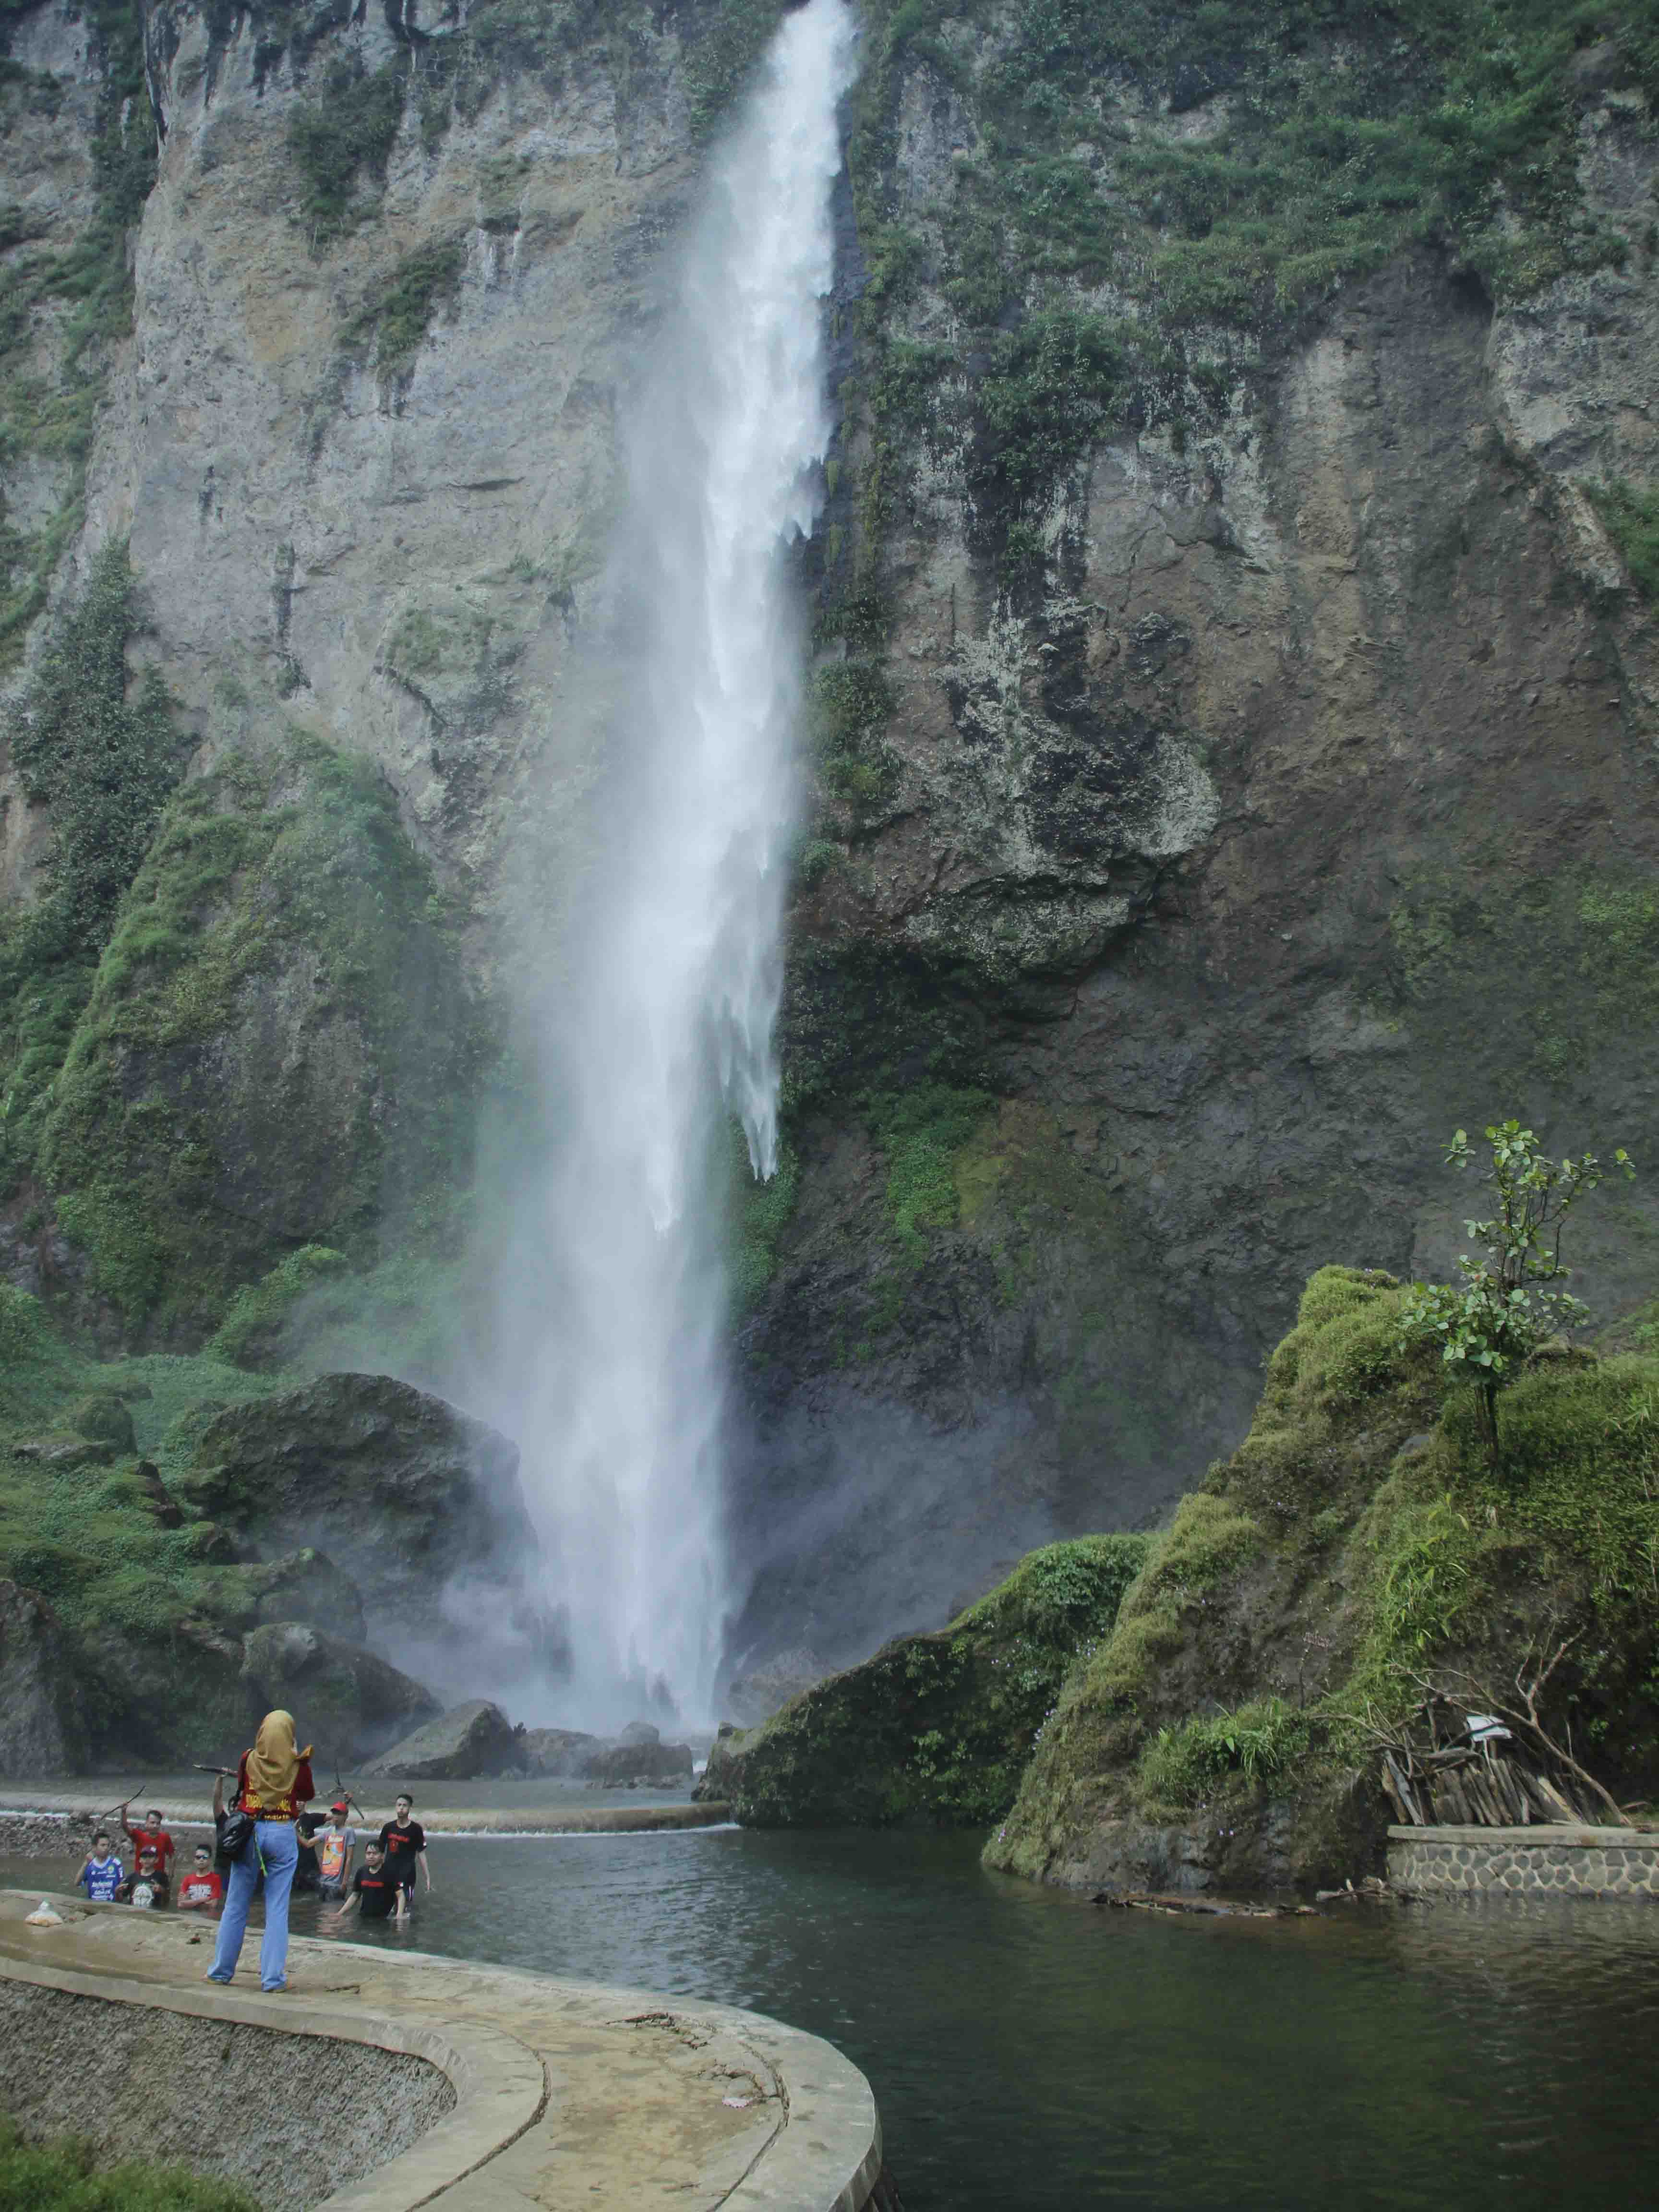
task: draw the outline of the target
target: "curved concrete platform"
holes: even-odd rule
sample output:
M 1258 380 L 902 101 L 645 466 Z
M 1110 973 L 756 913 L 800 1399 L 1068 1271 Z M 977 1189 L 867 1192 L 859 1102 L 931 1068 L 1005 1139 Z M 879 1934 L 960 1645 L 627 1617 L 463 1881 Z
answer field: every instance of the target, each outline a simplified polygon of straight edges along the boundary
M 650 2207 L 731 2208 L 731 2212 L 865 2212 L 881 2173 L 879 2123 L 869 2083 L 832 2045 L 755 2014 L 375 1946 L 294 1939 L 287 1993 L 265 1996 L 252 1980 L 224 1990 L 204 1981 L 212 1931 L 185 1917 L 53 1899 L 62 1926 L 28 1927 L 40 1892 L 0 1891 L 0 1985 L 25 2003 L 33 1990 L 44 2005 L 74 1998 L 216 2025 L 225 2051 L 248 2030 L 371 2046 L 435 2067 L 453 2089 L 453 2105 L 407 2148 L 319 2200 L 332 2212 L 403 2212 L 432 2203 L 449 2211 L 647 2212 Z M 235 2137 L 230 2112 L 202 2115 L 217 2144 Z M 292 2125 L 302 2132 L 309 2115 L 295 2109 Z

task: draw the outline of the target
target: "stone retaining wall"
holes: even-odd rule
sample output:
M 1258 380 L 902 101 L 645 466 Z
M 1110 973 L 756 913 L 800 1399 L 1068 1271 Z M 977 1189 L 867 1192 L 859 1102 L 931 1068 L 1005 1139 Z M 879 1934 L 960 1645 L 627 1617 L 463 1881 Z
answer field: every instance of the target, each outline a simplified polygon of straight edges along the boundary
M 1484 1893 L 1611 1897 L 1659 1896 L 1659 1832 L 1612 1828 L 1438 1826 L 1431 1828 L 1394 1826 L 1389 1831 L 1388 1858 L 1390 1880 L 1397 1888 L 1425 1894 Z
M 302 2212 L 403 2153 L 455 2106 L 455 2089 L 439 2068 L 404 2053 L 99 1998 L 0 1978 L 0 2105 L 29 2137 L 70 2135 L 92 2142 L 102 2156 L 176 2163 L 250 2187 L 270 2212 Z

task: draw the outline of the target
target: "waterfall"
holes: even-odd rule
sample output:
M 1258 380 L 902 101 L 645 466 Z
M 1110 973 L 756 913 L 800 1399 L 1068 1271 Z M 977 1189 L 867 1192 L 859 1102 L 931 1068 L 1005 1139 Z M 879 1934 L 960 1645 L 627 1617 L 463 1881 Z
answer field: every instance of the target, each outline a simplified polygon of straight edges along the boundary
M 793 745 L 803 641 L 787 589 L 787 547 L 816 521 L 817 480 L 830 433 L 822 331 L 833 262 L 831 194 L 842 163 L 836 111 L 851 80 L 854 31 L 847 0 L 812 0 L 784 19 L 744 112 L 713 160 L 683 246 L 672 299 L 623 414 L 624 504 L 612 560 L 617 655 L 593 868 L 568 950 L 561 1010 L 546 1025 L 554 1155 L 507 1288 L 534 1324 L 508 1332 L 522 1348 L 516 1414 L 526 1488 L 568 1623 L 575 1677 L 563 1705 L 589 1723 L 629 1717 L 652 1694 L 688 1721 L 708 1717 L 728 1589 L 722 1542 L 721 1444 L 726 1400 L 724 1243 L 736 1123 L 755 1176 L 775 1170 L 782 908 L 798 801 Z

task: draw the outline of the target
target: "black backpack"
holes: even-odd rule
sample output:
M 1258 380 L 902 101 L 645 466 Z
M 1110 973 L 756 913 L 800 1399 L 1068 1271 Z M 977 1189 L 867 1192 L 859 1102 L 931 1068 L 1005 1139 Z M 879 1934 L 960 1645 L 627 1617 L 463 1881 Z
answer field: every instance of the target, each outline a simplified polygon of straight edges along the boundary
M 253 1816 L 240 1808 L 228 1814 L 218 1829 L 216 1844 L 216 1864 L 222 1870 L 227 1870 L 242 1860 L 254 1839 L 256 1825 Z

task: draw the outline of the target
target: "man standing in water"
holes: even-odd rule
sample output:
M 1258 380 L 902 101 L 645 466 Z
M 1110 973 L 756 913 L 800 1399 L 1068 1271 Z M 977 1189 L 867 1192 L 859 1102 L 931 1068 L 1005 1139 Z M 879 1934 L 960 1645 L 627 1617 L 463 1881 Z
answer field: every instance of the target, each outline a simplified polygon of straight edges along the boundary
M 412 1905 L 417 1863 L 423 1876 L 426 1893 L 429 1895 L 432 1885 L 426 1855 L 426 1840 L 422 1826 L 411 1819 L 412 1798 L 404 1792 L 395 1800 L 395 1817 L 380 1830 L 380 1842 L 386 1855 L 387 1872 L 401 1893 L 398 1917 L 402 1917 Z

